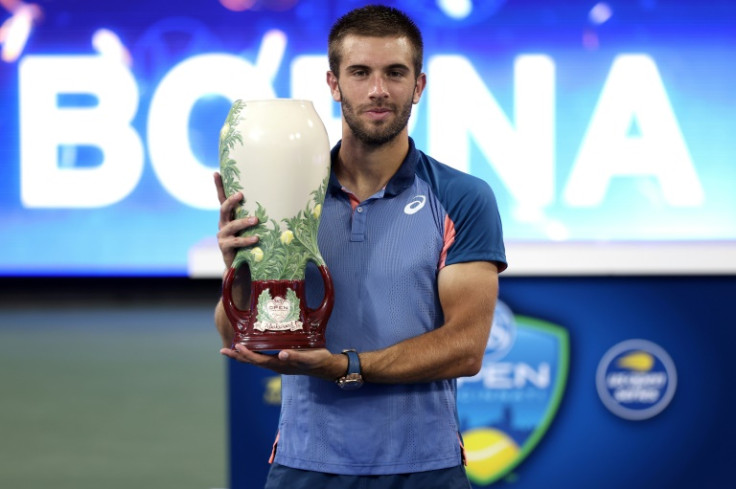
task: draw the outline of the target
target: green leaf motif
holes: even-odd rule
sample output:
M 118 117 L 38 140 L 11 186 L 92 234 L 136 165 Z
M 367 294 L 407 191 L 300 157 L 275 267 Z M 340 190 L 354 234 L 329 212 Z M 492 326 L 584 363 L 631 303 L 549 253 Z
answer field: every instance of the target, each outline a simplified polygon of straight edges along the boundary
M 258 201 L 255 214 L 259 220 L 259 224 L 246 231 L 244 235 L 258 234 L 260 241 L 255 245 L 238 251 L 233 266 L 237 268 L 247 261 L 252 280 L 300 280 L 304 278 L 304 271 L 308 261 L 314 261 L 318 266 L 323 265 L 324 261 L 319 251 L 317 237 L 322 207 L 329 177 L 326 177 L 318 189 L 312 192 L 312 199 L 295 217 L 282 219 L 285 228 L 275 220 L 269 218 L 266 210 Z
M 270 322 L 271 318 L 267 306 L 272 299 L 269 289 L 265 289 L 259 296 L 257 306 L 257 317 L 258 321 L 265 322 Z
M 220 171 L 226 196 L 229 196 L 243 189 L 240 183 L 240 172 L 235 161 L 230 156 L 230 151 L 233 150 L 236 144 L 243 145 L 242 135 L 237 131 L 237 127 L 241 120 L 240 114 L 246 104 L 241 100 L 237 100 L 232 106 L 229 112 L 220 134 L 219 155 L 220 167 Z
M 318 249 L 317 236 L 322 206 L 324 201 L 329 175 L 327 175 L 318 189 L 311 192 L 312 200 L 295 217 L 282 219 L 285 229 L 277 222 L 269 217 L 264 206 L 257 201 L 255 215 L 260 223 L 243 231 L 238 236 L 246 236 L 259 235 L 259 241 L 256 245 L 238 250 L 232 266 L 237 269 L 247 262 L 253 280 L 300 280 L 304 278 L 304 270 L 308 261 L 313 261 L 319 266 L 324 265 L 324 261 Z M 240 180 L 241 175 L 235 160 L 231 158 L 230 153 L 237 145 L 244 145 L 242 136 L 237 130 L 238 124 L 243 120 L 240 114 L 246 105 L 241 99 L 233 103 L 220 134 L 219 154 L 220 158 L 220 172 L 226 197 L 243 190 Z M 249 216 L 248 210 L 244 208 L 245 198 L 236 209 L 235 216 L 238 220 Z
M 290 311 L 288 315 L 284 320 L 284 322 L 291 322 L 299 320 L 300 312 L 300 301 L 296 293 L 293 289 L 287 289 L 286 300 L 291 306 Z

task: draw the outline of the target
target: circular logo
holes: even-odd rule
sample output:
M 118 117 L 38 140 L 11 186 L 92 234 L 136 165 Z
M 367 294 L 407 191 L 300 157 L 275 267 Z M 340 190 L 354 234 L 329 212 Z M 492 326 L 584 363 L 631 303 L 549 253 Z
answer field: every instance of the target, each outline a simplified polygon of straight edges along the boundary
M 655 416 L 665 409 L 672 399 L 676 389 L 677 377 L 674 363 L 668 354 L 659 346 L 649 341 L 640 339 L 633 339 L 619 343 L 608 350 L 599 363 L 596 376 L 596 384 L 599 397 L 605 406 L 614 414 L 627 420 L 644 420 Z
M 426 202 L 426 196 L 422 195 L 418 195 L 414 197 L 413 196 L 413 200 L 405 206 L 404 211 L 407 215 L 412 215 L 414 214 L 423 208 Z
M 493 320 L 490 334 L 485 353 L 484 361 L 496 361 L 504 357 L 512 347 L 515 341 L 517 329 L 516 323 L 512 310 L 505 304 L 498 299 L 495 307 Z

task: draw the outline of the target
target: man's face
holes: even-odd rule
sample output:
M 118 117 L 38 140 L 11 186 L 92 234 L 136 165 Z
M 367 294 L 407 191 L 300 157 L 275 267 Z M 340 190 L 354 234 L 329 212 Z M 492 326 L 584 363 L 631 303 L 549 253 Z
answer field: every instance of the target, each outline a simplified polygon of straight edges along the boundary
M 328 79 L 335 100 L 341 102 L 344 122 L 355 137 L 363 143 L 374 146 L 385 144 L 406 130 L 413 104 L 419 101 L 426 80 L 423 74 L 416 78 L 413 67 L 413 49 L 407 38 L 348 36 L 343 40 L 339 79 L 329 72 Z

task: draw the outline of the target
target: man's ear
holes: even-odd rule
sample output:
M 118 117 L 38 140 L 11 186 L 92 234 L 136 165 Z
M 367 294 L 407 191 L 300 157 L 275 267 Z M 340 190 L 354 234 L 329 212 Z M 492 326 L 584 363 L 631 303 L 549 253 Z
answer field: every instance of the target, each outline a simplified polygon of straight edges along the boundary
M 426 86 L 426 74 L 421 72 L 416 81 L 413 99 L 413 103 L 416 104 L 420 101 L 423 92 Z
M 337 102 L 341 102 L 341 95 L 337 76 L 331 71 L 327 71 L 326 78 L 327 83 L 330 88 L 331 93 L 333 100 Z

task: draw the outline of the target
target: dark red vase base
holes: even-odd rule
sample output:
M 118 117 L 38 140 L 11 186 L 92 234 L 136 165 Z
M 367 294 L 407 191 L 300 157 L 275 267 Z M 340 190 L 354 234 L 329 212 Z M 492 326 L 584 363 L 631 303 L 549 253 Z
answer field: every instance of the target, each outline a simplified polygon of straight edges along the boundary
M 241 344 L 252 351 L 267 352 L 289 349 L 312 349 L 325 347 L 325 331 L 334 301 L 334 292 L 331 278 L 326 267 L 321 265 L 320 269 L 325 285 L 325 296 L 319 308 L 313 309 L 306 307 L 305 288 L 304 280 L 280 280 L 252 281 L 251 286 L 249 310 L 239 310 L 232 299 L 232 283 L 237 269 L 230 269 L 226 275 L 223 285 L 223 304 L 234 331 L 234 344 Z M 285 298 L 289 289 L 294 290 L 300 302 L 299 320 L 302 324 L 302 329 L 278 331 L 269 330 L 261 331 L 254 328 L 257 318 L 257 308 L 258 298 L 264 290 L 268 290 L 273 298 L 280 297 Z
M 278 351 L 286 349 L 304 349 L 325 348 L 325 339 L 324 335 L 311 335 L 303 333 L 300 334 L 292 332 L 257 332 L 255 333 L 235 333 L 233 345 L 240 344 L 252 351 L 261 352 L 274 351 Z

